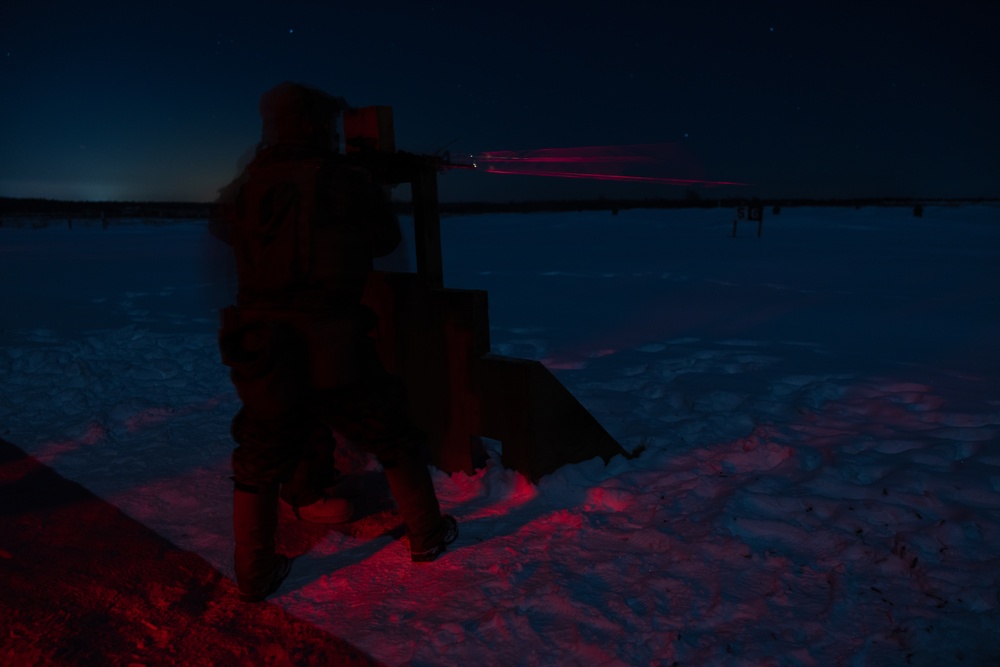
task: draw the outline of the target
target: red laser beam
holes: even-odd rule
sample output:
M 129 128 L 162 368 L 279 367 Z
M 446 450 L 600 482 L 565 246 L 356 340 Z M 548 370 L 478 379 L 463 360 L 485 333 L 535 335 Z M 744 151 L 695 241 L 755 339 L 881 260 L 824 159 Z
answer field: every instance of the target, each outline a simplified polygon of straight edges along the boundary
M 747 185 L 736 181 L 707 180 L 701 177 L 701 169 L 694 160 L 675 144 L 639 144 L 639 145 L 551 148 L 517 151 L 493 151 L 470 155 L 466 158 L 474 168 L 490 173 L 598 180 L 641 182 L 686 186 Z
M 675 185 L 704 185 L 708 186 L 729 185 L 746 185 L 745 183 L 721 181 L 712 181 L 697 179 L 681 179 L 662 177 L 651 177 L 575 172 L 534 171 L 526 170 L 503 170 L 490 167 L 483 170 L 489 173 L 512 174 L 535 176 L 546 176 L 564 178 L 572 178 L 598 180 L 608 180 L 661 183 Z

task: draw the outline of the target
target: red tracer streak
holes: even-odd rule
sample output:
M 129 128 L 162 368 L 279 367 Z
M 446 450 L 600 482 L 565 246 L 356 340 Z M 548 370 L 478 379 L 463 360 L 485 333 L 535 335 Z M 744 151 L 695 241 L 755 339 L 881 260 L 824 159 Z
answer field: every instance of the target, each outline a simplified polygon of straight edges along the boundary
M 740 182 L 703 179 L 697 164 L 675 144 L 640 144 L 640 145 L 557 148 L 517 151 L 492 151 L 468 156 L 475 168 L 491 173 L 570 178 L 661 183 L 686 186 L 746 185 Z

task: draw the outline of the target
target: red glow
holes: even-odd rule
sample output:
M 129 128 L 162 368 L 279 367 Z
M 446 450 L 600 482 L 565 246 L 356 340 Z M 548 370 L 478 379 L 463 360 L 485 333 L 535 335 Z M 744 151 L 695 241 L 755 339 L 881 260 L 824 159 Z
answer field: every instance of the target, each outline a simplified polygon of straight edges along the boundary
M 607 180 L 663 183 L 674 185 L 745 185 L 745 183 L 718 181 L 710 181 L 694 179 L 681 179 L 661 177 L 648 177 L 606 174 L 593 173 L 517 170 L 504 170 L 492 168 L 488 168 L 484 170 L 491 173 L 557 177 L 564 178 L 572 178 L 598 180 Z
M 65 479 L 14 445 L 0 439 L 0 525 L 4 548 L 0 549 L 0 627 L 5 635 L 0 642 L 0 662 L 5 665 L 162 664 L 191 665 L 228 664 L 330 664 L 366 667 L 380 664 L 347 642 L 293 616 L 275 604 L 248 605 L 237 600 L 234 585 L 197 554 L 181 549 L 78 484 Z
M 35 455 L 38 460 L 44 463 L 51 463 L 62 456 L 79 449 L 84 446 L 90 446 L 102 444 L 108 434 L 107 427 L 95 421 L 91 421 L 88 425 L 85 433 L 80 437 L 76 439 L 49 442 L 42 445 Z
M 746 185 L 742 182 L 705 180 L 696 162 L 675 144 L 640 144 L 642 145 L 554 148 L 520 151 L 493 151 L 469 156 L 476 168 L 490 173 L 616 181 L 642 182 L 684 186 Z
M 187 405 L 180 408 L 172 407 L 150 407 L 136 413 L 125 419 L 125 426 L 128 432 L 132 433 L 154 427 L 175 417 L 182 417 L 199 412 L 213 409 L 221 403 L 222 397 L 212 397 L 202 402 Z

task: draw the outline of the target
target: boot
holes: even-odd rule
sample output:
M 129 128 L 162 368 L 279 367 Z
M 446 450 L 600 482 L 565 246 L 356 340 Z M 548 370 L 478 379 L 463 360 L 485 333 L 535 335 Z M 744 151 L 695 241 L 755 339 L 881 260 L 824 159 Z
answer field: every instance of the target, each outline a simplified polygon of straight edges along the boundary
M 290 571 L 290 561 L 286 556 L 275 553 L 274 541 L 277 523 L 278 487 L 264 489 L 238 484 L 234 492 L 233 512 L 235 545 L 234 564 L 240 599 L 247 602 L 258 602 L 275 592 Z
M 414 562 L 430 562 L 436 559 L 440 555 L 445 552 L 447 546 L 456 540 L 458 535 L 458 527 L 456 519 L 449 515 L 443 515 L 441 523 L 433 538 L 427 541 L 432 545 L 430 547 L 422 551 L 413 550 L 411 541 L 411 560 Z
M 418 455 L 412 452 L 403 455 L 390 464 L 383 464 L 385 474 L 391 492 L 399 507 L 400 514 L 403 519 L 409 539 L 412 561 L 417 562 L 429 562 L 445 551 L 446 546 L 457 538 L 457 523 L 451 516 L 442 516 L 429 471 Z

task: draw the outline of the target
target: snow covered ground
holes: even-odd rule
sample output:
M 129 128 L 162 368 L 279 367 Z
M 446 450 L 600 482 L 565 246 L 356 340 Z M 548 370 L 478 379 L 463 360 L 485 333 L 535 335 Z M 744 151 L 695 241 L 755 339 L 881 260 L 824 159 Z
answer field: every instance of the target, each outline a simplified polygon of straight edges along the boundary
M 446 286 L 489 290 L 494 352 L 543 360 L 627 449 L 646 447 L 641 457 L 566 466 L 534 486 L 494 462 L 474 476 L 434 474 L 444 509 L 460 518 L 462 535 L 447 555 L 427 567 L 409 563 L 405 546 L 390 535 L 396 515 L 382 507 L 344 531 L 282 526 L 282 545 L 301 556 L 273 603 L 393 665 L 1000 665 L 1000 208 L 928 208 L 920 219 L 908 209 L 790 208 L 766 217 L 762 239 L 748 223 L 731 239 L 732 210 L 635 211 L 447 218 L 443 222 Z M 0 435 L 174 542 L 231 575 L 229 421 L 238 404 L 214 347 L 215 310 L 231 293 L 231 273 L 201 225 L 84 227 L 0 230 Z M 376 467 L 347 444 L 340 463 L 360 474 Z

